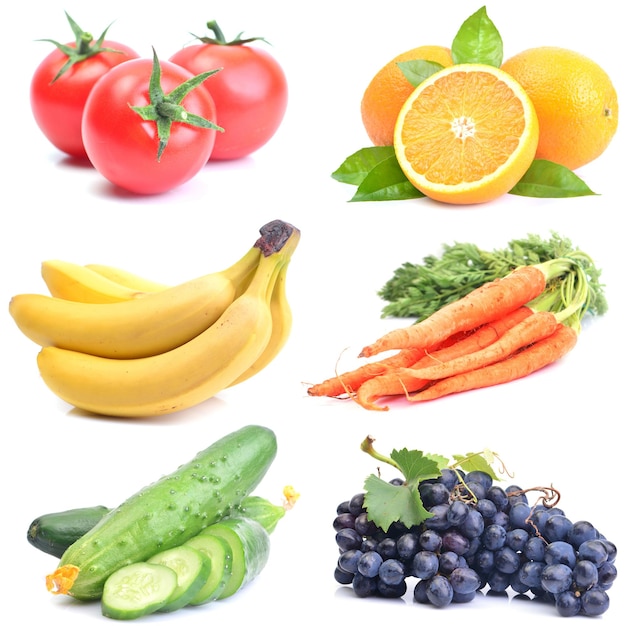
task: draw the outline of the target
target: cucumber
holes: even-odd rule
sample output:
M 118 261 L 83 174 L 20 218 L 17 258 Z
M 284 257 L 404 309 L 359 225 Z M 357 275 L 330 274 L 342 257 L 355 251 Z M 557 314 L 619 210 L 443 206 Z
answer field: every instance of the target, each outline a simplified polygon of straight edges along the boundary
M 286 510 L 284 506 L 276 505 L 264 498 L 259 496 L 252 495 L 242 500 L 241 504 L 233 510 L 229 517 L 244 517 L 255 520 L 261 524 L 269 534 L 273 533 L 279 521 L 284 517 Z
M 27 534 L 28 542 L 38 549 L 44 552 L 60 558 L 67 548 L 83 536 L 87 531 L 91 530 L 110 509 L 104 506 L 77 508 L 55 513 L 50 513 L 40 516 L 30 524 Z M 252 495 L 244 498 L 238 506 L 234 507 L 229 515 L 233 517 L 243 516 L 257 520 L 271 534 L 286 512 L 285 507 L 280 505 L 275 505 L 263 497 Z
M 206 555 L 190 546 L 183 544 L 183 545 L 163 551 L 148 559 L 147 563 L 153 563 L 167 566 L 177 574 L 177 587 L 164 606 L 158 609 L 161 612 L 172 612 L 187 605 L 196 595 L 200 589 L 204 586 L 212 571 L 212 563 Z
M 187 541 L 185 545 L 190 546 L 204 554 L 211 564 L 211 571 L 204 585 L 188 603 L 193 606 L 204 604 L 214 601 L 221 595 L 232 573 L 233 553 L 229 543 L 219 537 L 208 535 L 204 536 L 199 535 Z
M 228 543 L 232 551 L 232 570 L 223 590 L 217 599 L 223 599 L 232 595 L 259 575 L 269 560 L 270 540 L 268 533 L 263 526 L 254 520 L 243 517 L 234 517 L 225 519 L 206 528 L 200 533 L 200 537 L 207 535 L 221 538 Z
M 174 570 L 166 566 L 152 563 L 133 563 L 119 569 L 108 578 L 104 586 L 101 605 L 103 616 L 121 620 L 131 620 L 155 612 L 167 604 L 170 598 L 177 588 L 177 576 Z
M 262 426 L 249 425 L 227 435 L 196 455 L 192 460 L 138 492 L 107 514 L 89 531 L 69 547 L 62 556 L 56 571 L 45 578 L 49 592 L 68 594 L 80 600 L 93 600 L 101 598 L 105 581 L 120 567 L 133 563 L 145 561 L 157 553 L 182 544 L 208 526 L 228 515 L 260 482 L 275 458 L 277 447 L 274 432 Z
M 95 506 L 45 514 L 35 519 L 30 525 L 27 532 L 27 539 L 31 545 L 46 553 L 60 558 L 68 547 L 93 527 L 110 510 L 105 506 Z

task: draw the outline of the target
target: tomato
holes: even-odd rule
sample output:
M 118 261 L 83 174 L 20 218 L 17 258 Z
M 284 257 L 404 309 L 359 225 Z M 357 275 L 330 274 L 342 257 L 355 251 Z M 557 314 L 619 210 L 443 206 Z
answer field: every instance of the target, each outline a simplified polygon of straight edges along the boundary
M 217 122 L 225 131 L 217 136 L 211 159 L 237 159 L 250 154 L 266 144 L 277 131 L 285 115 L 288 98 L 288 87 L 285 73 L 277 61 L 264 50 L 247 44 L 259 38 L 243 39 L 238 38 L 231 42 L 226 42 L 221 31 L 215 22 L 209 22 L 208 26 L 215 34 L 215 38 L 198 38 L 202 43 L 190 45 L 176 52 L 169 60 L 196 74 L 210 69 L 223 68 L 203 84 L 213 97 L 217 111 Z
M 112 68 L 124 62 L 139 56 L 136 52 L 124 44 L 104 39 L 104 34 L 95 42 L 89 34 L 84 32 L 67 16 L 76 35 L 76 41 L 64 45 L 53 42 L 58 47 L 45 57 L 36 69 L 32 78 L 30 88 L 30 99 L 32 112 L 39 128 L 51 143 L 60 150 L 74 157 L 86 158 L 81 135 L 81 121 L 85 102 L 95 82 Z M 58 75 L 67 64 L 67 69 Z
M 181 92 L 179 87 L 185 83 L 199 85 L 203 76 L 195 76 L 180 66 L 167 62 L 159 62 L 155 55 L 153 60 L 143 58 L 128 61 L 112 69 L 93 86 L 85 105 L 82 124 L 83 142 L 90 161 L 101 174 L 117 186 L 138 194 L 153 194 L 167 191 L 185 182 L 197 174 L 206 164 L 214 145 L 217 126 L 212 122 L 216 112 L 214 102 L 206 90 L 194 87 Z M 156 96 L 150 80 L 158 77 L 158 92 Z M 184 96 L 184 108 L 180 103 Z

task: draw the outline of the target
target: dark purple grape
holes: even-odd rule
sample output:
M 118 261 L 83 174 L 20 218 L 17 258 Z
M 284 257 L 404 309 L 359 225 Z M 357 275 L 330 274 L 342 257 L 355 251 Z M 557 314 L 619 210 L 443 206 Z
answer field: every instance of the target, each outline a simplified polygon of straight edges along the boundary
M 452 602 L 453 592 L 452 586 L 446 577 L 439 575 L 437 575 L 430 579 L 426 588 L 426 596 L 432 605 L 438 608 L 442 608 L 449 605 Z
M 388 559 L 383 562 L 380 567 L 378 573 L 379 579 L 388 585 L 393 586 L 400 584 L 405 579 L 406 575 L 405 567 L 402 562 L 396 559 Z
M 370 578 L 362 575 L 357 572 L 354 576 L 352 583 L 353 592 L 360 598 L 370 597 L 376 595 L 377 591 L 377 578 Z
M 351 549 L 358 549 L 361 547 L 362 541 L 361 535 L 352 528 L 344 528 L 337 532 L 335 538 L 337 546 L 342 552 Z
M 333 522 L 333 527 L 336 532 L 344 528 L 354 528 L 355 522 L 354 516 L 349 513 L 339 513 L 335 518 Z
M 471 593 L 479 589 L 482 583 L 481 577 L 473 569 L 466 567 L 459 567 L 452 571 L 449 576 L 449 580 L 454 592 L 461 594 Z
M 544 560 L 548 565 L 558 563 L 562 563 L 571 568 L 575 566 L 577 558 L 576 552 L 571 544 L 564 541 L 557 540 L 550 543 L 546 546 Z
M 491 524 L 485 528 L 482 537 L 482 543 L 487 549 L 495 551 L 501 548 L 505 545 L 507 532 L 505 528 L 496 524 Z
M 468 552 L 470 545 L 469 539 L 456 530 L 453 529 L 447 530 L 442 534 L 442 548 L 447 551 L 453 552 L 459 555 L 463 555 Z
M 354 577 L 354 574 L 345 571 L 338 567 L 336 567 L 334 573 L 334 577 L 336 582 L 340 584 L 345 585 L 351 584 Z
M 554 564 L 552 565 L 546 565 L 542 572 L 541 581 L 542 587 L 547 591 L 554 594 L 562 593 L 570 589 L 573 578 L 572 570 L 567 565 L 561 564 Z
M 576 549 L 585 541 L 596 539 L 598 538 L 598 533 L 594 526 L 590 522 L 584 521 L 577 521 L 572 526 L 569 532 L 567 539 Z
M 349 550 L 342 553 L 339 557 L 337 565 L 342 571 L 354 574 L 356 574 L 358 570 L 358 562 L 363 553 L 359 550 Z
M 421 579 L 428 579 L 434 576 L 438 572 L 439 566 L 439 559 L 436 553 L 424 550 L 417 553 L 412 562 L 411 572 L 414 577 Z
M 580 596 L 572 591 L 566 591 L 557 595 L 555 599 L 555 606 L 558 613 L 564 617 L 572 617 L 577 615 L 580 613 L 582 604 Z
M 435 552 L 439 550 L 442 544 L 442 539 L 441 534 L 434 530 L 430 529 L 426 529 L 420 534 L 419 541 L 420 547 L 424 550 Z
M 377 577 L 381 564 L 383 563 L 383 559 L 379 553 L 374 551 L 369 551 L 362 554 L 357 563 L 357 569 L 358 573 L 365 577 L 372 578 Z
M 597 616 L 604 613 L 609 609 L 610 601 L 608 594 L 603 590 L 595 587 L 582 594 L 581 599 L 581 609 L 584 614 L 588 616 Z
M 597 584 L 599 579 L 599 574 L 598 569 L 595 564 L 590 561 L 580 560 L 573 566 L 573 581 L 578 590 L 585 590 Z
M 350 500 L 348 506 L 348 511 L 356 517 L 364 512 L 364 501 L 365 493 L 356 493 Z

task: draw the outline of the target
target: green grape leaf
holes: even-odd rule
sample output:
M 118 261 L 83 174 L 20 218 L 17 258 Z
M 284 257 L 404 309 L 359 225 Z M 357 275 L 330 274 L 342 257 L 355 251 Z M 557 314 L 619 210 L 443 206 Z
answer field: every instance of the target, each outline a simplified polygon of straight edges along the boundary
M 451 47 L 452 58 L 455 64 L 466 63 L 480 63 L 500 68 L 503 58 L 503 42 L 499 32 L 487 14 L 486 7 L 483 6 L 464 21 L 453 40 Z
M 414 450 L 410 451 L 406 448 L 399 450 L 392 450 L 390 457 L 403 474 L 407 483 L 412 485 L 424 480 L 435 478 L 441 474 L 440 467 L 437 461 L 427 456 L 425 456 L 423 452 Z
M 475 471 L 479 471 L 489 474 L 493 480 L 500 480 L 491 467 L 494 457 L 490 451 L 485 451 L 480 453 L 468 453 L 464 455 L 452 455 L 456 462 L 456 466 L 466 472 Z
M 425 197 L 422 193 L 409 181 L 401 168 L 394 154 L 375 165 L 360 183 L 350 202 L 365 201 L 376 201 L 399 200 Z
M 395 154 L 392 146 L 375 146 L 361 149 L 347 157 L 341 165 L 330 175 L 337 181 L 358 186 L 367 176 L 370 171 L 377 165 Z
M 393 485 L 372 474 L 365 480 L 365 488 L 364 505 L 368 512 L 368 518 L 385 531 L 395 522 L 401 522 L 409 528 L 420 523 L 426 519 L 432 516 L 424 507 L 417 489 L 404 485 Z
M 499 457 L 489 450 L 453 456 L 455 463 L 451 465 L 449 459 L 439 454 L 426 454 L 419 450 L 394 449 L 388 457 L 379 453 L 373 446 L 374 439 L 368 435 L 361 444 L 361 449 L 377 460 L 390 465 L 402 473 L 404 480 L 401 484 L 392 483 L 372 474 L 365 481 L 364 505 L 368 514 L 368 519 L 385 531 L 395 522 L 400 522 L 409 528 L 420 524 L 433 515 L 424 507 L 419 488 L 421 482 L 438 478 L 445 467 L 452 469 L 462 469 L 467 472 L 475 470 L 485 472 L 495 480 L 499 480 L 490 465 Z
M 433 61 L 417 59 L 416 60 L 404 61 L 397 64 L 399 68 L 412 86 L 416 88 L 419 84 L 432 75 L 443 69 L 443 65 Z
M 596 195 L 576 174 L 566 167 L 548 160 L 535 159 L 528 170 L 520 180 L 508 193 L 528 197 L 549 198 L 560 198 Z

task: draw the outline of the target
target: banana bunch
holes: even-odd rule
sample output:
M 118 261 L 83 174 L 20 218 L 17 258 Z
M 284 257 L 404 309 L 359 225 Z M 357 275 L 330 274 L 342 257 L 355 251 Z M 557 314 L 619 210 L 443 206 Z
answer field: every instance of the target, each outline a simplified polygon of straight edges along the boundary
M 291 330 L 292 316 L 286 293 L 287 269 L 300 238 L 300 230 L 285 222 L 276 219 L 260 228 L 261 236 L 239 260 L 225 269 L 173 286 L 164 285 L 116 268 L 102 265 L 83 266 L 59 261 L 47 261 L 42 264 L 42 275 L 51 295 L 21 294 L 12 298 L 8 309 L 21 332 L 41 347 L 36 361 L 45 384 L 62 399 L 78 408 L 101 415 L 125 417 L 145 417 L 172 413 L 197 404 L 259 372 L 275 358 L 284 346 Z

